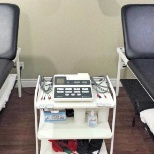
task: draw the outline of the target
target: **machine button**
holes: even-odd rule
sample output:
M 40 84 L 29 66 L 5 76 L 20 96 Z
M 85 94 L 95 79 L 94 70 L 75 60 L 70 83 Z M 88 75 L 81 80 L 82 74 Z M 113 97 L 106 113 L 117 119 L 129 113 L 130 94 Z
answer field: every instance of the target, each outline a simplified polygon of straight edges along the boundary
M 64 90 L 64 88 L 57 88 L 57 90 Z
M 88 90 L 88 88 L 82 88 L 82 90 Z
M 80 93 L 80 91 L 74 91 L 74 93 Z
M 72 90 L 72 88 L 65 88 L 65 90 Z
M 64 91 L 57 91 L 57 93 L 64 93 Z
M 72 93 L 72 91 L 65 91 L 65 93 Z
M 80 90 L 80 88 L 72 88 L 75 90 Z
M 89 91 L 82 91 L 82 93 L 89 93 Z

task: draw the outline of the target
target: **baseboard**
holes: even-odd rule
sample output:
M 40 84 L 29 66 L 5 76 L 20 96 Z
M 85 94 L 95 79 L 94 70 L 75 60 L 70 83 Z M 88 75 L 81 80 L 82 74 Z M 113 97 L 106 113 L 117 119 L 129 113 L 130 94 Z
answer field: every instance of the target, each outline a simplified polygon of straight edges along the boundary
M 22 88 L 23 87 L 36 87 L 37 79 L 21 79 Z M 114 78 L 112 78 L 110 79 L 113 86 L 114 87 L 116 87 L 116 81 L 118 81 Z M 120 87 L 122 87 L 121 83 L 120 82 Z
M 23 87 L 36 87 L 37 81 L 37 79 L 21 79 L 22 88 Z

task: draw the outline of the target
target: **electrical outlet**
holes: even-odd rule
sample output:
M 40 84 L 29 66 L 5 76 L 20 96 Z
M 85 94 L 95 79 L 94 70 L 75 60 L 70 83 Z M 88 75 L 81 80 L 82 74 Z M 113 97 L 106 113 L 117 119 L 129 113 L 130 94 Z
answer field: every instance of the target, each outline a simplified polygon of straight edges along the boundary
M 20 63 L 20 67 L 23 71 L 24 67 L 24 62 L 20 62 L 19 65 Z M 16 62 L 14 66 L 16 67 Z
M 21 69 L 24 69 L 24 62 L 20 62 L 20 65 Z
M 122 60 L 121 65 L 121 69 L 125 69 L 127 66 Z

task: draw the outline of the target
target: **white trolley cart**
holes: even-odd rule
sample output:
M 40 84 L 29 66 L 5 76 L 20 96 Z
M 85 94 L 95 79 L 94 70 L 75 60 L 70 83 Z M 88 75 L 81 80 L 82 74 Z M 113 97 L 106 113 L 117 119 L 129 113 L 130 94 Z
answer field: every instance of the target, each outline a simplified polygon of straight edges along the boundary
M 101 149 L 100 154 L 108 154 L 105 143 L 105 139 L 111 139 L 110 150 L 110 154 L 113 154 L 114 133 L 115 127 L 116 105 L 116 99 L 115 92 L 109 79 L 107 75 L 106 77 L 107 81 L 102 83 L 106 86 L 108 81 L 108 85 L 110 88 L 110 93 L 100 94 L 101 97 L 102 95 L 102 99 L 101 99 L 97 97 L 97 93 L 94 89 L 93 92 L 94 99 L 90 102 L 56 102 L 52 101 L 52 96 L 51 92 L 50 95 L 51 99 L 47 99 L 43 100 L 42 99 L 43 92 L 40 85 L 40 77 L 39 75 L 35 91 L 34 103 L 35 123 L 36 148 L 36 154 L 53 154 L 57 153 L 60 154 L 64 154 L 64 152 L 55 152 L 52 150 L 52 146 L 50 142 L 47 140 L 51 139 L 55 140 L 70 139 L 104 139 L 103 142 Z M 101 113 L 101 117 L 98 117 L 98 123 L 97 127 L 93 128 L 89 127 L 87 123 L 87 121 L 85 121 L 85 123 L 80 124 L 76 124 L 73 117 L 67 117 L 65 122 L 50 123 L 44 122 L 44 109 L 49 109 L 47 108 L 54 109 L 83 109 L 87 110 L 92 109 L 96 110 Z M 110 111 L 113 112 L 111 120 L 111 124 L 109 124 L 108 119 Z M 99 81 L 101 77 L 94 77 L 95 82 Z M 46 81 L 51 80 L 51 78 L 47 76 Z M 39 140 L 40 142 L 40 147 L 39 144 Z

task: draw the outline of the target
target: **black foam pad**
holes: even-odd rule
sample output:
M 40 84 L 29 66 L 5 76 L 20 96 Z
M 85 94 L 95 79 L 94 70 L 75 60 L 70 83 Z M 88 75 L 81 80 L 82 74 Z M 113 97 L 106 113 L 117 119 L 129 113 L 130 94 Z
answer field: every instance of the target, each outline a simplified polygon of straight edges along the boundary
M 154 100 L 154 59 L 133 59 L 129 61 L 128 60 L 128 65 L 133 72 L 140 82 L 150 95 Z
M 4 59 L 0 59 L 0 88 L 1 88 L 6 79 L 14 65 L 14 62 L 10 60 Z
M 141 58 L 145 58 L 143 59 L 150 58 L 154 58 L 154 14 L 154 4 L 130 4 L 122 7 L 121 11 L 122 19 L 123 30 L 124 40 L 125 49 L 126 55 L 128 59 Z
M 19 15 L 20 11 L 18 6 L 13 4 L 4 3 L 0 3 L 0 58 L 3 58 L 13 60 L 15 58 L 17 49 L 18 29 L 19 17 Z

